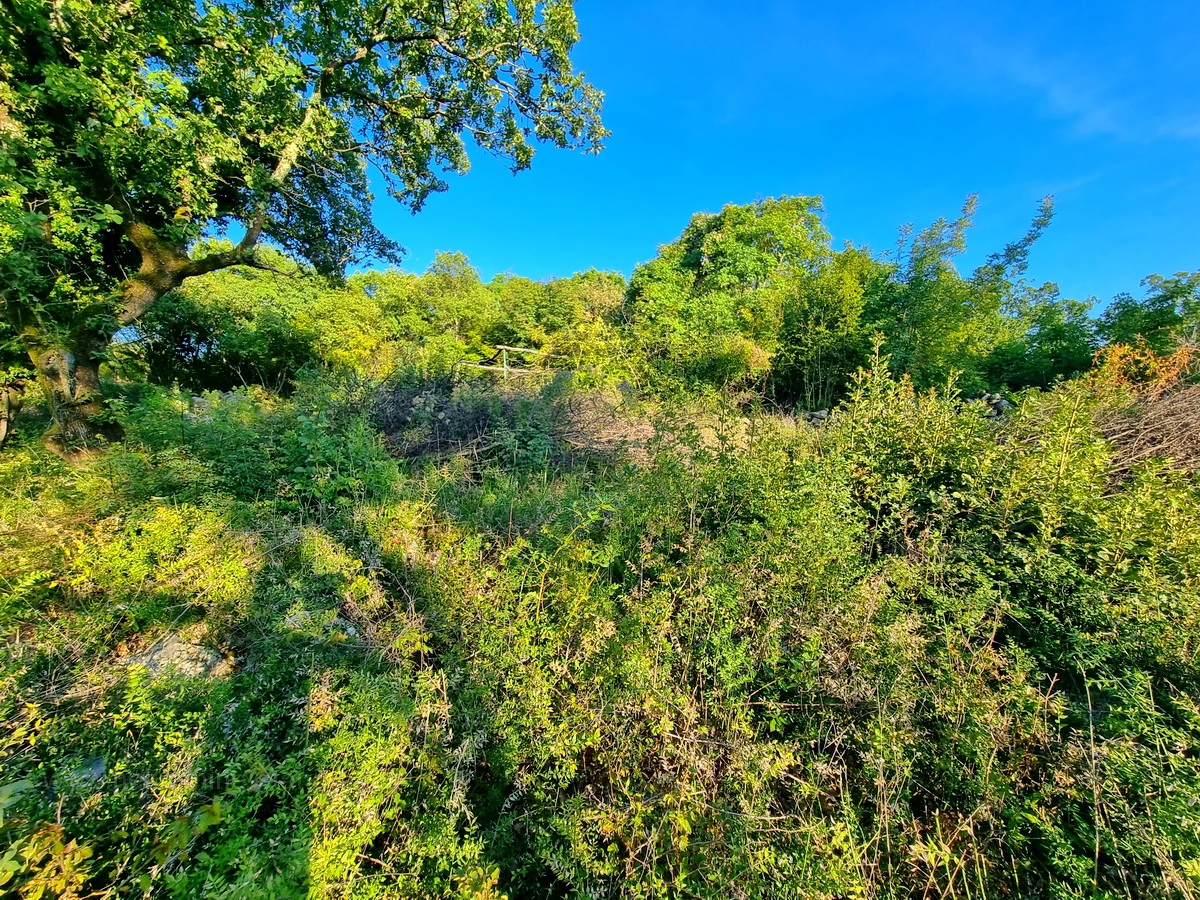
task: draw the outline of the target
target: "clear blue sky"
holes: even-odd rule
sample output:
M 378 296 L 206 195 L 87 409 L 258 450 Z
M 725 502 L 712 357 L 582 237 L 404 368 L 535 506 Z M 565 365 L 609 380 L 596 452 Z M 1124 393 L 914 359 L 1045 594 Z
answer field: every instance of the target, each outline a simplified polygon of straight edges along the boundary
M 1057 220 L 1032 254 L 1031 279 L 1057 282 L 1066 296 L 1106 300 L 1119 291 L 1137 292 L 1146 274 L 1200 269 L 1200 0 L 1032 3 L 758 2 L 742 13 L 726 0 L 577 0 L 581 34 L 576 62 L 606 95 L 604 120 L 613 134 L 597 157 L 544 147 L 530 170 L 514 176 L 494 159 L 476 151 L 473 168 L 414 217 L 385 197 L 376 205 L 380 226 L 409 250 L 405 268 L 421 271 L 438 250 L 463 250 L 488 278 L 505 270 L 535 278 L 566 275 L 593 266 L 627 273 L 679 234 L 692 213 L 784 194 L 821 195 L 835 240 L 891 249 L 899 226 L 955 215 L 967 194 L 978 191 L 981 203 L 964 269 L 1023 233 L 1043 194 L 1057 196 Z

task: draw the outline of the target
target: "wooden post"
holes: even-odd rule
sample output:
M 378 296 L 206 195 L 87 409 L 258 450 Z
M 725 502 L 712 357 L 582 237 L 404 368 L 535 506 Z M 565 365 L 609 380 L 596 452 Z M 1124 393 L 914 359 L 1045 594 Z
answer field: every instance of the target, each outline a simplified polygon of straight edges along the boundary
M 507 385 L 508 379 L 508 371 L 507 348 L 502 349 L 502 365 L 504 373 L 504 381 Z

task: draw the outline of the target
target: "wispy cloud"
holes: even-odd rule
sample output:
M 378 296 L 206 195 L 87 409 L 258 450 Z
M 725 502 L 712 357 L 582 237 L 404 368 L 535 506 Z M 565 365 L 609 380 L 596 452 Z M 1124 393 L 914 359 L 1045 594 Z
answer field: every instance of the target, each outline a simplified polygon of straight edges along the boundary
M 1045 106 L 1050 113 L 1070 121 L 1075 132 L 1083 136 L 1109 134 L 1121 137 L 1131 137 L 1135 133 L 1116 101 L 1097 78 L 1076 72 L 1066 71 L 1064 66 L 1048 60 L 1033 59 L 1012 51 L 998 52 L 998 48 L 989 48 L 991 71 L 1018 85 L 1032 89 L 1040 95 Z
M 1121 34 L 1122 22 L 1114 19 L 1079 25 L 1074 19 L 1049 16 L 1031 19 L 988 14 L 977 9 L 937 18 L 937 25 L 912 36 L 924 44 L 932 65 L 949 83 L 957 82 L 959 90 L 1026 91 L 1047 115 L 1066 121 L 1074 134 L 1081 137 L 1104 135 L 1127 141 L 1151 141 L 1161 139 L 1200 140 L 1200 111 L 1191 68 L 1169 54 L 1148 54 L 1135 35 Z M 1063 40 L 1065 32 L 1078 26 L 1084 32 L 1069 42 Z
M 1192 118 L 1181 118 L 1166 122 L 1160 127 L 1159 134 L 1163 137 L 1185 139 L 1200 139 L 1200 116 Z

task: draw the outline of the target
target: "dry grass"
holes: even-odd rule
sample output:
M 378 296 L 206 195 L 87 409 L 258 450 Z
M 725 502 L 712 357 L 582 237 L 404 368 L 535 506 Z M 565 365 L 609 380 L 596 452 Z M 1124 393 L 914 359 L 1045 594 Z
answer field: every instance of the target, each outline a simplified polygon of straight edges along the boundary
M 427 383 L 422 385 L 389 387 L 380 392 L 374 401 L 373 418 L 394 453 L 403 456 L 463 456 L 474 458 L 485 456 L 501 447 L 504 435 L 542 433 L 553 443 L 553 456 L 563 461 L 586 456 L 613 459 L 642 459 L 655 430 L 648 419 L 636 410 L 636 405 L 620 391 L 599 389 L 581 390 L 572 385 L 569 373 L 546 372 L 544 379 L 527 378 L 505 384 L 496 379 Z
M 578 453 L 609 458 L 628 457 L 636 463 L 648 460 L 647 444 L 654 435 L 654 428 L 648 420 L 623 408 L 621 401 L 601 392 L 585 392 L 566 398 L 557 438 Z
M 1200 472 L 1200 384 L 1196 383 L 1200 370 L 1200 347 L 1185 343 L 1169 354 L 1159 355 L 1146 346 L 1114 345 L 1104 348 L 1097 356 L 1093 382 L 1100 390 L 1115 389 L 1126 397 L 1132 396 L 1134 402 L 1113 406 L 1102 406 L 1096 421 L 1104 436 L 1114 447 L 1114 475 L 1124 477 L 1139 464 L 1155 459 L 1167 461 L 1175 467 L 1193 474 Z
M 1104 435 L 1115 447 L 1114 462 L 1116 474 L 1125 475 L 1137 465 L 1152 459 L 1167 460 L 1176 467 L 1194 474 L 1200 471 L 1200 385 L 1193 385 L 1166 392 L 1156 397 L 1141 398 L 1131 406 L 1107 412 L 1100 417 L 1099 424 Z

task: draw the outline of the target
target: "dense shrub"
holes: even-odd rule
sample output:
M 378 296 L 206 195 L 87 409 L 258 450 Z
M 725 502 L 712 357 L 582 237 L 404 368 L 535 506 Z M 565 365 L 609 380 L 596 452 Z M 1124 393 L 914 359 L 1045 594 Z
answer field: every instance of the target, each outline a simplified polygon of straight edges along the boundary
M 424 428 L 394 460 L 369 422 L 376 390 L 363 380 L 304 382 L 287 400 L 251 390 L 202 398 L 150 387 L 126 397 L 127 443 L 72 469 L 22 443 L 3 456 L 3 628 L 11 636 L 0 677 L 0 709 L 8 728 L 0 750 L 6 890 L 204 897 L 782 897 L 908 896 L 1189 897 L 1200 880 L 1200 668 L 1200 495 L 1190 477 L 1151 461 L 1114 481 L 1112 452 L 1095 423 L 1111 394 L 1099 380 L 1026 395 L 1004 419 L 953 392 L 924 394 L 876 357 L 825 426 L 815 429 L 779 417 L 673 410 L 640 462 L 556 451 L 555 397 L 434 391 L 431 417 L 486 417 L 487 452 L 448 453 L 428 437 L 429 415 L 401 403 L 401 431 Z M 226 675 L 155 674 L 129 662 L 168 634 L 226 659 Z

